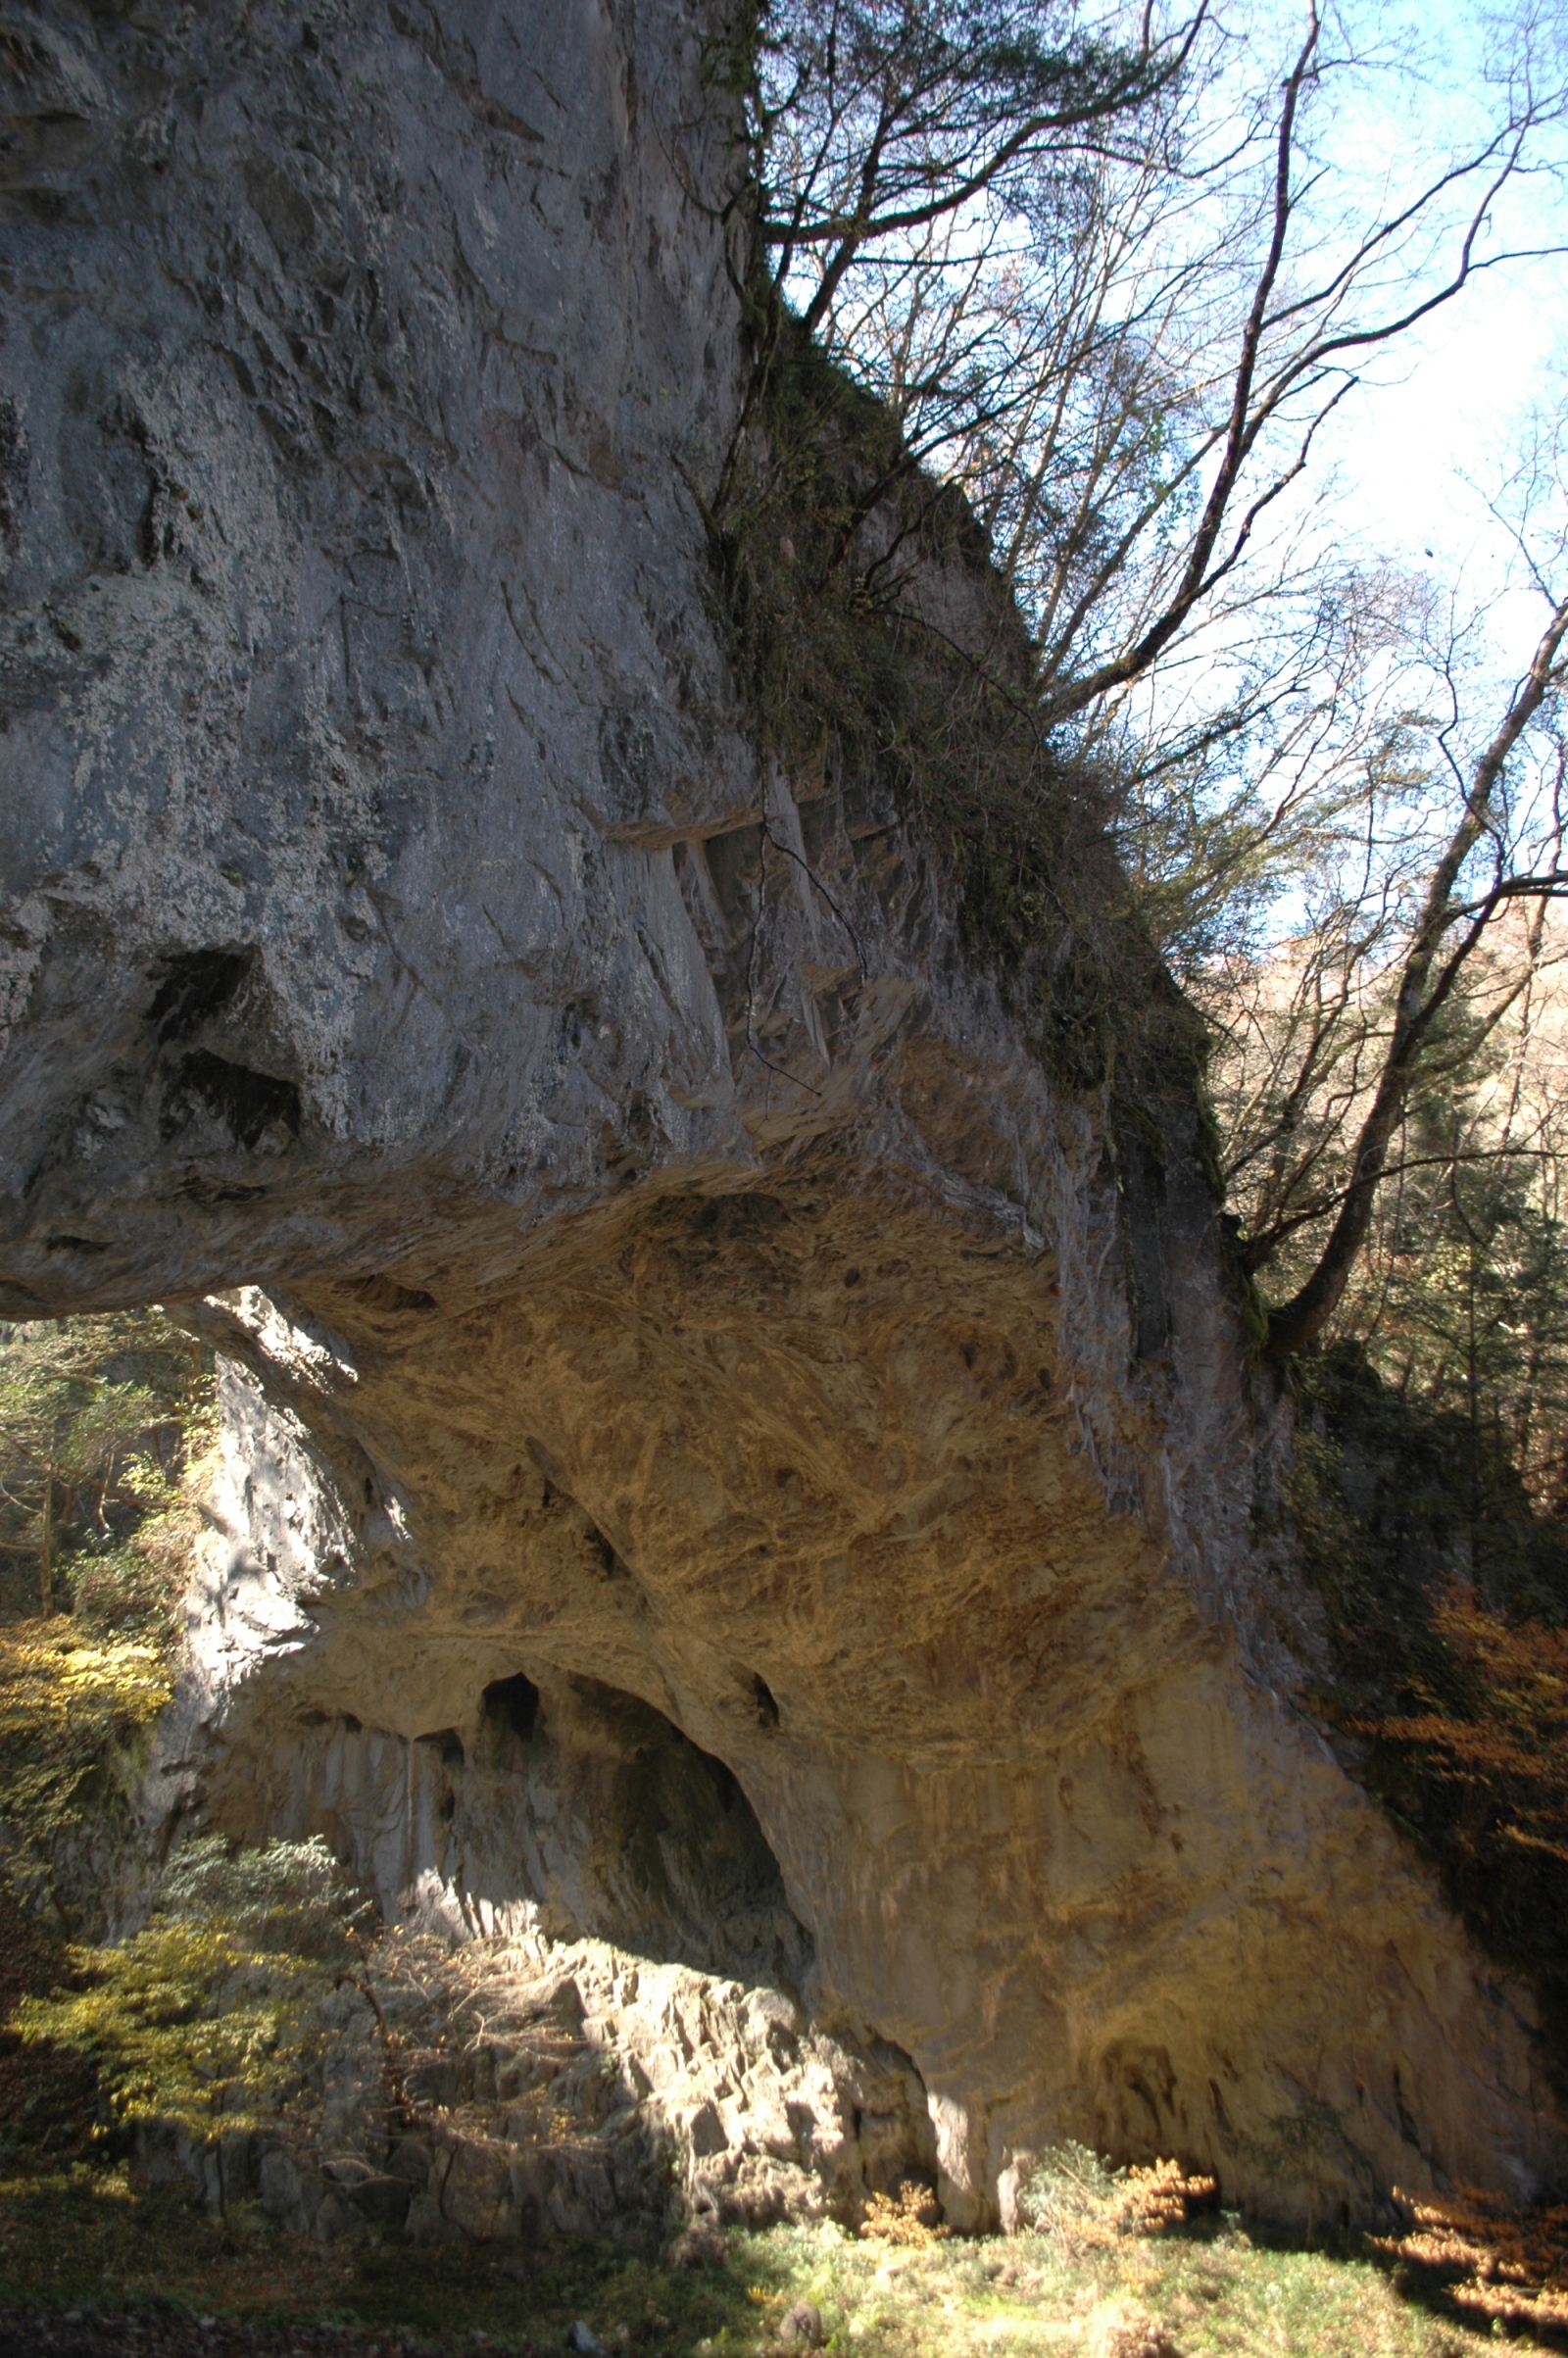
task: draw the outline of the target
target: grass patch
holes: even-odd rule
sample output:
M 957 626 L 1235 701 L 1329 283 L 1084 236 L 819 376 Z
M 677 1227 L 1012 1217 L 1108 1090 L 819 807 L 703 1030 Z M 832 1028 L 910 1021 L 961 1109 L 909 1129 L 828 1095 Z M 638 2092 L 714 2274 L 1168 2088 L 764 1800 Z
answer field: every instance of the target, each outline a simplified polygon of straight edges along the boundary
M 391 2239 L 353 2250 L 277 2236 L 253 2217 L 236 2218 L 230 2237 L 181 2197 L 138 2185 L 125 2168 L 79 2163 L 0 2180 L 0 2307 L 24 2299 L 113 2312 L 154 2300 L 227 2319 L 288 2325 L 334 2324 L 454 2347 L 480 2333 L 507 2352 L 560 2352 L 571 2322 L 582 2318 L 609 2349 L 692 2358 L 759 2358 L 777 2347 L 786 2313 L 803 2298 L 819 2308 L 830 2351 L 887 2358 L 997 2358 L 1041 2350 L 1084 2351 L 1086 2358 L 1132 2358 L 1137 2351 L 1273 2354 L 1273 2358 L 1452 2358 L 1497 2344 L 1446 2305 L 1441 2273 L 1377 2265 L 1369 2257 L 1263 2248 L 1228 2221 L 1070 2252 L 1048 2235 L 891 2244 L 823 2225 L 729 2235 L 705 2265 L 690 2267 L 588 2244 L 416 2248 Z

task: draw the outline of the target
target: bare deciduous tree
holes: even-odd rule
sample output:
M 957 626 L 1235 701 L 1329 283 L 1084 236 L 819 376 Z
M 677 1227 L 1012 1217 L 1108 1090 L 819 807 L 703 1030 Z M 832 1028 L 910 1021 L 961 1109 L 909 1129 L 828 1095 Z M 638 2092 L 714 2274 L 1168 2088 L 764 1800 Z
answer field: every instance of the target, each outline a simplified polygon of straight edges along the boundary
M 1486 273 L 1544 249 L 1510 246 L 1493 233 L 1496 203 L 1564 114 L 1565 90 L 1527 25 L 1520 28 L 1485 130 L 1363 209 L 1334 164 L 1331 123 L 1364 64 L 1345 36 L 1332 43 L 1314 0 L 1281 74 L 1199 11 L 1160 35 L 1147 11 L 1118 44 L 1113 15 L 1085 37 L 1069 9 L 1036 10 L 1014 50 L 983 20 L 880 14 L 863 21 L 814 3 L 774 17 L 756 122 L 761 202 L 757 221 L 777 280 L 832 351 L 891 403 L 905 430 L 908 463 L 924 462 L 965 489 L 1036 630 L 1041 720 L 1100 726 L 1113 702 L 1201 627 L 1223 629 L 1256 601 L 1259 541 L 1284 589 L 1301 595 L 1299 565 L 1279 561 L 1278 503 L 1302 478 L 1321 430 L 1367 362 Z
M 1368 1097 L 1358 1120 L 1346 1180 L 1327 1237 L 1308 1277 L 1269 1320 L 1272 1347 L 1284 1353 L 1314 1341 L 1342 1299 L 1370 1228 L 1374 1199 L 1387 1167 L 1392 1144 L 1421 1071 L 1440 1042 L 1440 1027 L 1499 910 L 1516 902 L 1544 902 L 1568 892 L 1568 873 L 1562 866 L 1560 799 L 1554 796 L 1549 837 L 1542 858 L 1519 869 L 1512 860 L 1502 807 L 1507 768 L 1528 731 L 1568 677 L 1568 599 L 1556 600 L 1544 631 L 1499 724 L 1473 759 L 1456 817 L 1420 890 L 1408 928 L 1392 964 L 1392 1000 Z M 1301 1066 L 1303 1076 L 1320 1051 L 1314 1037 Z M 1479 854 L 1488 872 L 1473 873 Z
M 1033 722 L 1094 754 L 1120 781 L 1121 843 L 1155 929 L 1176 944 L 1210 1003 L 1270 900 L 1309 900 L 1315 935 L 1275 965 L 1249 1014 L 1270 1041 L 1257 1102 L 1235 1113 L 1248 1265 L 1290 1270 L 1294 1291 L 1272 1315 L 1274 1348 L 1294 1351 L 1324 1331 L 1367 1244 L 1376 1196 L 1416 1097 L 1453 1059 L 1479 1054 L 1513 999 L 1477 987 L 1499 912 L 1557 895 L 1560 833 L 1512 783 L 1561 686 L 1568 607 L 1537 568 L 1551 619 L 1494 730 L 1464 753 L 1475 695 L 1429 654 L 1433 619 L 1389 569 L 1348 565 L 1302 510 L 1302 481 L 1333 412 L 1368 365 L 1485 273 L 1554 247 L 1509 240 L 1496 225 L 1509 185 L 1544 168 L 1568 93 L 1538 25 L 1521 17 L 1467 145 L 1394 160 L 1369 192 L 1336 147 L 1336 124 L 1373 64 L 1345 21 L 1307 0 L 1289 49 L 1271 58 L 1277 24 L 1239 41 L 1202 7 L 1166 20 L 1039 0 L 1025 13 L 800 0 L 769 15 L 754 103 L 750 223 L 778 300 L 892 407 L 901 437 L 864 492 L 862 522 L 900 475 L 961 485 L 1034 631 Z M 896 558 L 849 517 L 825 559 L 910 630 L 924 626 Z
M 1555 710 L 1568 673 L 1568 599 L 1559 573 L 1568 558 L 1568 518 L 1555 437 L 1509 486 L 1507 517 L 1546 619 L 1520 678 L 1502 693 L 1499 718 L 1477 719 L 1494 692 L 1469 648 L 1482 616 L 1443 627 L 1430 599 L 1390 614 L 1391 663 L 1376 634 L 1346 637 L 1341 668 L 1320 667 L 1321 703 L 1304 703 L 1276 748 L 1303 754 L 1280 797 L 1242 795 L 1228 814 L 1251 856 L 1281 813 L 1296 915 L 1286 938 L 1197 962 L 1193 977 L 1223 1041 L 1218 1060 L 1229 1189 L 1238 1206 L 1245 1265 L 1288 1274 L 1292 1290 L 1270 1318 L 1273 1349 L 1287 1354 L 1314 1341 L 1334 1318 L 1372 1237 L 1378 1193 L 1389 1176 L 1538 1151 L 1519 1129 L 1526 1066 L 1522 1060 L 1508 1119 L 1470 1125 L 1467 1146 L 1412 1149 L 1411 1138 L 1441 1100 L 1452 1111 L 1484 1085 L 1503 1026 L 1523 1043 L 1542 967 L 1560 955 L 1547 910 L 1568 893 L 1563 835 L 1568 751 Z

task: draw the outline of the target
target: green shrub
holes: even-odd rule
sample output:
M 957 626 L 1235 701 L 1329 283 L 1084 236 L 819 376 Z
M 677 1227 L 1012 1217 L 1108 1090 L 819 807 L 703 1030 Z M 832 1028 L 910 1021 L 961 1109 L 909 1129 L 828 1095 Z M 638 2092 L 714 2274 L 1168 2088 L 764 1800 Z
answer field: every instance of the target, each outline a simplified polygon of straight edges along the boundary
M 349 1958 L 354 1905 L 324 1842 L 274 1842 L 233 1857 L 220 1837 L 188 1844 L 165 1874 L 150 1924 L 130 1939 L 68 1951 L 78 1987 L 22 1998 L 9 2025 L 24 2042 L 82 2054 L 94 2064 L 113 2123 L 173 2128 L 203 2147 L 220 2147 L 220 2198 L 224 2199 L 220 2146 L 226 2136 L 281 2128 L 285 2107 L 296 2136 L 307 2123 L 311 2067 L 323 2039 L 318 2004 Z

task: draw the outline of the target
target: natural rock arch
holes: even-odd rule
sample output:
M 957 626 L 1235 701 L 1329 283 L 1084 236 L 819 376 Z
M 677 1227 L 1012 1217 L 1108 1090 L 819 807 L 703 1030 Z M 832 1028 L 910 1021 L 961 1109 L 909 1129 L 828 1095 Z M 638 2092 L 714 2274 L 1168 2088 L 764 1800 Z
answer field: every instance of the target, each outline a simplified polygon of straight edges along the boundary
M 950 2218 L 990 2219 L 1043 2140 L 1065 2134 L 1214 2165 L 1230 2195 L 1285 2201 L 1270 2143 L 1309 2106 L 1343 2124 L 1318 2192 L 1365 2214 L 1395 2179 L 1530 2186 L 1563 2151 L 1522 1994 L 1493 1974 L 1299 1704 L 1314 1625 L 1282 1545 L 1257 1542 L 1284 1435 L 1253 1386 L 1220 1248 L 1191 1086 L 1168 1075 L 1120 1140 L 1102 1095 L 1058 1088 L 960 934 L 940 867 L 883 778 L 827 761 L 789 776 L 760 755 L 710 623 L 703 531 L 681 480 L 734 420 L 742 328 L 713 207 L 729 154 L 695 25 L 674 8 L 436 0 L 389 18 L 364 0 L 299 13 L 234 2 L 184 19 L 55 11 L 22 61 L 6 229 L 15 291 L 2 349 L 6 520 L 0 1306 L 17 1318 L 161 1298 L 199 1324 L 225 1356 L 226 1536 L 216 1538 L 166 1796 L 249 1833 L 341 1809 L 306 1771 L 354 1717 L 366 1791 L 409 1850 L 408 1764 L 448 1729 L 468 1760 L 483 1688 L 523 1672 L 546 1696 L 613 1688 L 732 1774 L 777 1863 L 822 2018 L 913 2058 Z M 993 588 L 959 561 L 942 585 L 955 628 Z

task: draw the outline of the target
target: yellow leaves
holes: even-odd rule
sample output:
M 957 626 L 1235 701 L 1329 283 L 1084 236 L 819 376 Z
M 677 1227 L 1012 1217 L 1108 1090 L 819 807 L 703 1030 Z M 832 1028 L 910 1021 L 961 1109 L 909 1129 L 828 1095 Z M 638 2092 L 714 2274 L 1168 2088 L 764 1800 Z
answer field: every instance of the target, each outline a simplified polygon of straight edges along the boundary
M 168 1669 L 153 1646 L 133 1641 L 85 1639 L 67 1616 L 24 1623 L 0 1630 L 0 1741 L 17 1725 L 63 1727 L 86 1719 L 100 1725 L 107 1717 L 138 1725 L 159 1710 L 172 1690 Z
M 221 1837 L 187 1842 L 165 1870 L 154 1919 L 135 1936 L 101 1946 L 74 1945 L 68 1956 L 78 1986 L 21 2001 L 10 2024 L 25 2045 L 49 2044 L 90 2057 L 115 2119 L 172 2125 L 199 2141 L 302 2120 L 301 2094 L 328 2036 L 324 2005 L 351 1952 L 357 1909 L 323 1842 L 274 1842 L 231 1858 Z
M 258 2128 L 298 2082 L 315 2039 L 309 2004 L 321 1976 L 294 1954 L 246 1945 L 231 1925 L 209 1918 L 192 1921 L 159 1920 L 130 1940 L 103 1947 L 74 1947 L 70 1958 L 85 1987 L 20 2002 L 11 2026 L 26 2045 L 47 2042 L 92 2055 L 119 2119 L 172 2124 L 198 2138 Z
M 0 1627 L 0 1820 L 21 1844 L 41 1847 L 79 1817 L 78 1795 L 86 1779 L 114 1746 L 127 1743 L 168 1701 L 172 1684 L 170 1668 L 156 1647 L 129 1640 L 86 1638 L 69 1617 Z
M 859 2231 L 862 2237 L 898 2247 L 914 2248 L 928 2245 L 947 2235 L 950 2231 L 940 2224 L 940 2210 L 930 2189 L 914 2182 L 905 2181 L 894 2195 L 873 2192 L 866 2204 Z
M 148 1506 L 170 1504 L 181 1496 L 179 1484 L 150 1452 L 144 1451 L 132 1454 L 122 1461 L 119 1472 L 120 1485 L 135 1499 Z

